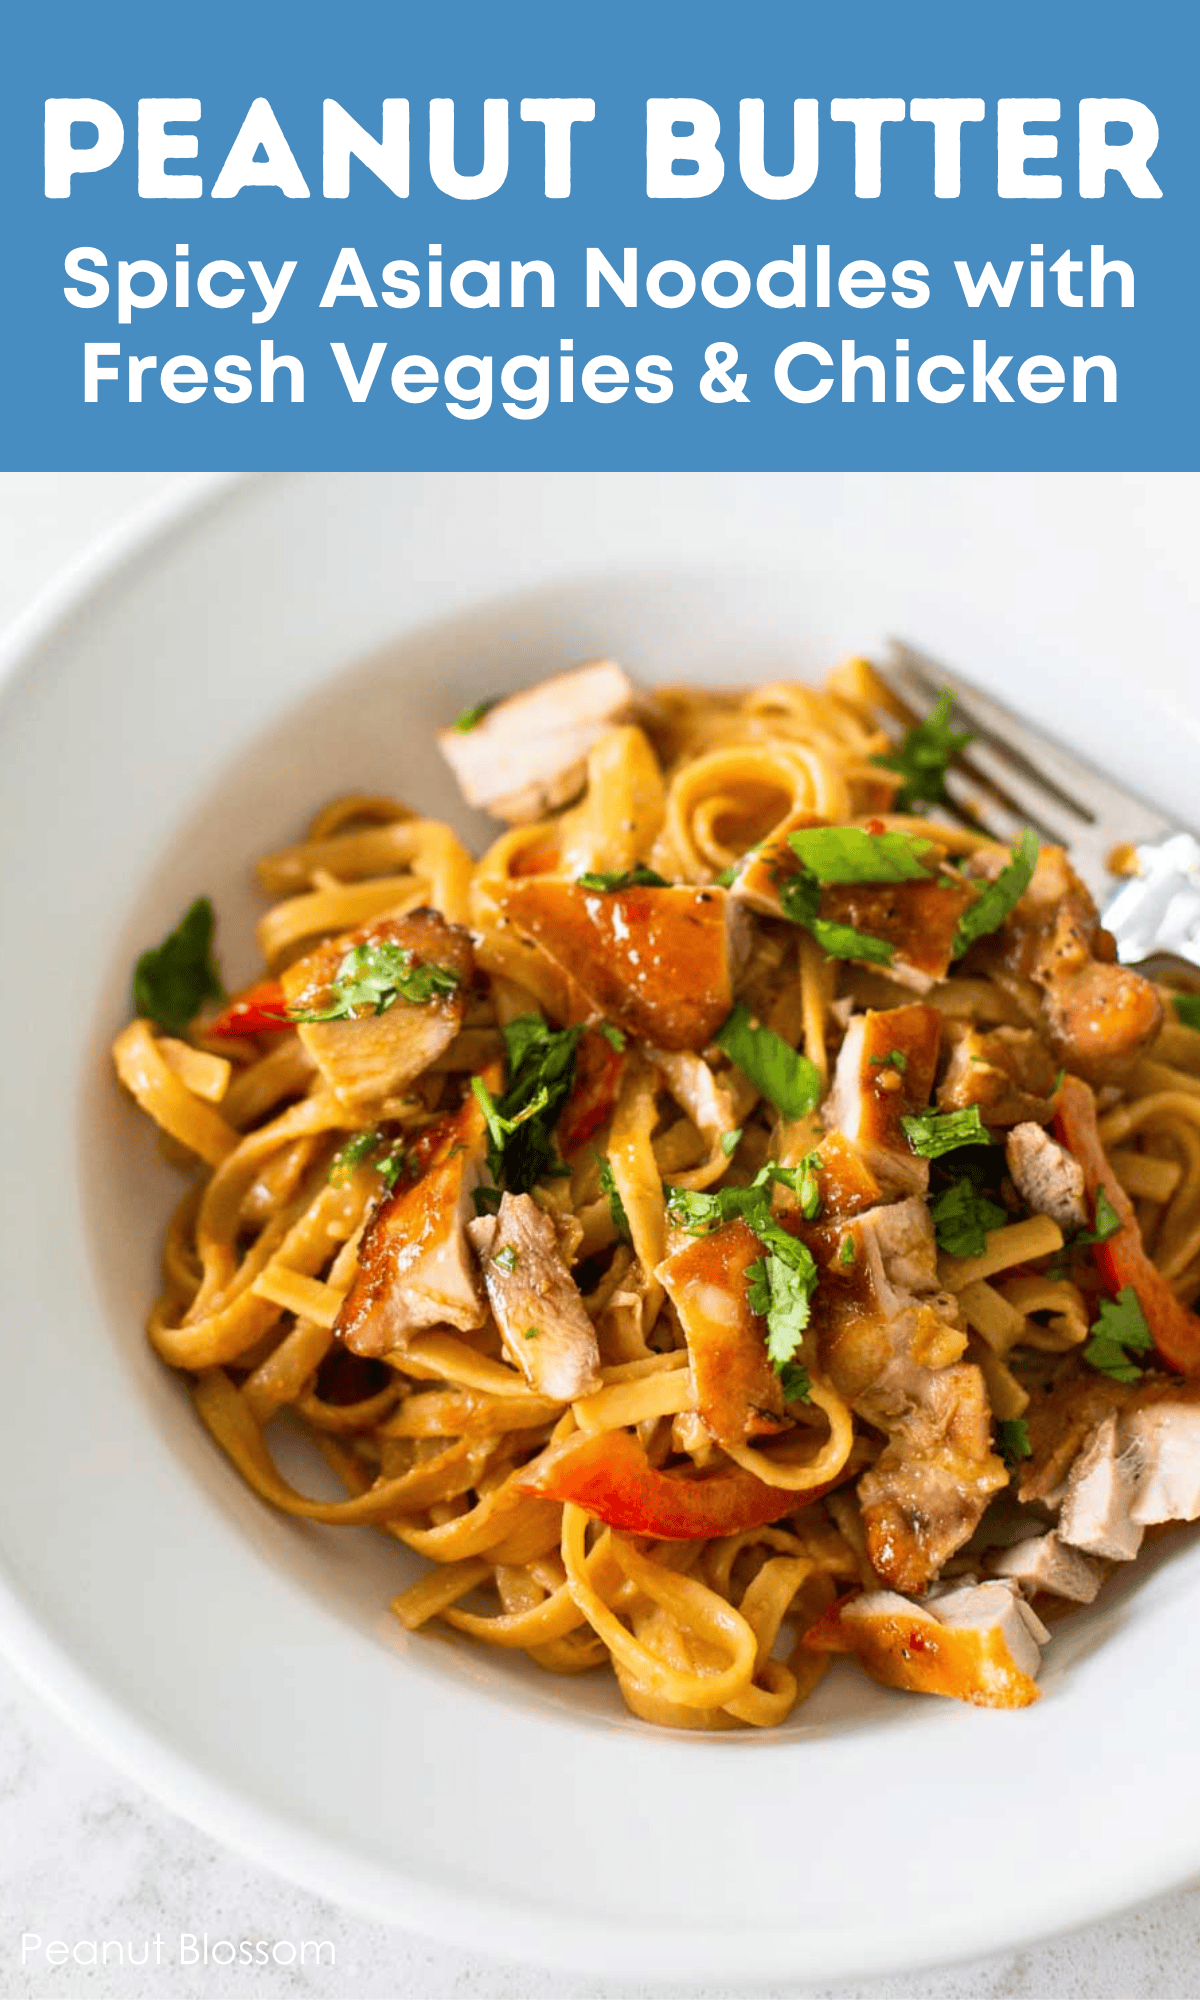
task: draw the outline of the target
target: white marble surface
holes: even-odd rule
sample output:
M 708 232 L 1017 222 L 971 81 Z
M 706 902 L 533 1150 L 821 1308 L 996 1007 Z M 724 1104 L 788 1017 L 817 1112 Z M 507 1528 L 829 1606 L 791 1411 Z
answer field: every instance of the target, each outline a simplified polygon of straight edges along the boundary
M 499 1963 L 486 1955 L 486 1937 L 463 1939 L 462 1949 L 435 1945 L 347 1913 L 257 1868 L 177 1819 L 90 1751 L 0 1661 L 0 1994 L 50 2000 L 222 2000 L 232 1995 L 279 2000 L 301 1995 L 336 2000 L 595 2000 L 636 1992 Z M 1054 1942 L 963 1967 L 835 1989 L 838 2000 L 1097 2000 L 1200 2000 L 1200 1887 Z M 174 475 L 46 475 L 0 475 L 0 633 L 96 541 L 171 483 Z M 229 1967 L 190 1961 L 180 1938 L 203 1938 L 260 1941 L 276 1961 Z M 305 1942 L 327 1945 L 321 1964 L 285 1963 Z M 76 1953 L 65 1965 L 46 1963 L 50 1941 L 60 1941 Z M 1131 1755 L 1136 1755 L 1136 1729 L 1125 1720 Z M 107 1964 L 88 1964 L 108 1940 Z M 715 1989 L 690 2000 L 720 2000 Z

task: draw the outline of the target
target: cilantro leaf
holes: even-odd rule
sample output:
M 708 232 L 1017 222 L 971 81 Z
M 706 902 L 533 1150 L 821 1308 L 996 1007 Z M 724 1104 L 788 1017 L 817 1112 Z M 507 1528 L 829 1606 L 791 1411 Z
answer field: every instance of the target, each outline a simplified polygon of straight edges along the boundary
M 903 1075 L 907 1072 L 908 1062 L 907 1054 L 898 1049 L 891 1049 L 886 1056 L 874 1056 L 869 1059 L 870 1066 L 893 1067 L 899 1074 Z
M 1102 1186 L 1097 1192 L 1093 1230 L 1078 1232 L 1071 1240 L 1069 1247 L 1073 1248 L 1099 1244 L 1107 1241 L 1122 1228 L 1122 1221 L 1105 1190 Z
M 973 1105 L 966 1109 L 941 1114 L 929 1112 L 902 1117 L 901 1123 L 911 1150 L 922 1157 L 933 1159 L 963 1146 L 993 1143 L 981 1120 L 978 1105 Z
M 465 707 L 455 719 L 453 726 L 457 733 L 468 733 L 474 730 L 489 712 L 498 704 L 500 697 L 490 697 Z
M 578 1044 L 583 1031 L 582 1025 L 562 1030 L 550 1029 L 540 1015 L 532 1014 L 512 1020 L 502 1029 L 509 1065 L 509 1085 L 497 1102 L 479 1077 L 472 1079 L 472 1090 L 484 1114 L 491 1143 L 487 1160 L 493 1180 L 516 1192 L 527 1192 L 540 1179 L 564 1172 L 553 1141 L 553 1129 L 562 1106 L 573 1087 Z
M 143 952 L 137 959 L 133 975 L 133 998 L 138 1014 L 150 1018 L 173 1035 L 183 1033 L 205 1000 L 223 998 L 225 993 L 213 952 L 215 921 L 212 902 L 207 896 L 194 899 L 177 926 L 158 946 Z
M 389 1141 L 389 1136 L 381 1125 L 352 1135 L 337 1152 L 330 1163 L 328 1180 L 335 1183 L 345 1180 L 362 1164 L 371 1161 L 389 1192 L 393 1190 L 406 1166 L 407 1152 L 401 1140 Z M 381 1158 L 373 1159 L 384 1146 L 388 1149 Z
M 844 1237 L 838 1255 L 838 1262 L 841 1267 L 848 1268 L 855 1264 L 857 1255 L 854 1234 L 849 1232 Z
M 510 1275 L 519 1261 L 520 1253 L 514 1244 L 506 1244 L 492 1257 L 492 1262 Z
M 987 1232 L 1003 1225 L 1007 1220 L 1006 1210 L 983 1195 L 969 1177 L 963 1176 L 955 1181 L 932 1201 L 930 1207 L 938 1246 L 950 1255 L 961 1258 L 981 1255 L 987 1247 Z
M 798 830 L 788 835 L 788 843 L 807 871 L 823 884 L 890 883 L 931 878 L 923 857 L 933 851 L 931 841 L 898 832 L 872 833 L 856 826 L 831 826 Z
M 997 1446 L 1000 1455 L 1011 1469 L 1018 1461 L 1032 1456 L 1032 1448 L 1027 1423 L 1022 1417 L 1001 1421 L 997 1427 Z
M 811 1400 L 811 1385 L 808 1371 L 802 1364 L 788 1360 L 778 1371 L 781 1386 L 785 1402 L 800 1401 L 807 1402 Z
M 623 890 L 633 886 L 654 887 L 672 886 L 669 880 L 657 872 L 638 862 L 631 870 L 607 873 L 597 872 L 586 872 L 576 878 L 577 885 L 588 890 L 607 893 Z
M 994 881 L 988 884 L 976 901 L 963 912 L 957 927 L 953 950 L 954 958 L 961 957 L 977 939 L 997 929 L 1015 907 L 1032 880 L 1039 853 L 1039 842 L 1035 834 L 1027 829 L 1013 846 L 1011 858 Z
M 593 1148 L 593 1154 L 598 1166 L 601 1190 L 608 1198 L 611 1217 L 619 1239 L 632 1245 L 632 1235 L 627 1213 L 622 1197 L 616 1183 L 610 1161 Z
M 875 757 L 873 761 L 880 766 L 901 773 L 902 783 L 892 803 L 896 812 L 909 812 L 919 802 L 934 804 L 946 800 L 945 775 L 950 762 L 973 740 L 971 731 L 955 731 L 950 727 L 955 701 L 949 691 L 942 691 L 927 718 L 909 729 L 895 750 Z
M 609 1022 L 600 1022 L 597 1026 L 597 1031 L 616 1053 L 623 1053 L 627 1044 L 627 1037 L 624 1031 Z
M 720 1142 L 721 1148 L 726 1158 L 731 1158 L 736 1151 L 743 1135 L 743 1127 L 738 1127 L 722 1134 Z
M 891 966 L 896 948 L 889 941 L 858 931 L 849 925 L 820 917 L 821 886 L 816 876 L 805 870 L 781 883 L 779 890 L 781 912 L 786 919 L 808 930 L 828 956 Z
M 1105 1299 L 1101 1304 L 1098 1316 L 1091 1329 L 1091 1336 L 1083 1350 L 1083 1358 L 1094 1368 L 1117 1381 L 1132 1383 L 1140 1380 L 1141 1370 L 1130 1358 L 1130 1353 L 1144 1353 L 1153 1346 L 1153 1341 L 1134 1288 L 1126 1285 L 1118 1292 L 1116 1300 Z
M 1172 1005 L 1177 1018 L 1184 1025 L 1194 1030 L 1200 1030 L 1200 994 L 1192 993 L 1177 993 L 1172 996 Z
M 732 887 L 740 868 L 741 863 L 732 863 L 718 873 L 713 879 L 713 885 L 728 888 Z
M 325 1009 L 289 1009 L 287 1019 L 294 1022 L 319 1023 L 355 1018 L 360 1009 L 369 1009 L 378 1017 L 401 999 L 412 1004 L 428 1004 L 436 998 L 454 993 L 460 984 L 457 972 L 434 962 L 418 962 L 410 949 L 385 941 L 358 944 L 347 951 L 340 962 L 330 987 L 331 1001 Z
M 821 1096 L 821 1075 L 815 1064 L 795 1050 L 769 1028 L 753 1020 L 745 1005 L 736 1005 L 713 1040 L 772 1104 L 789 1118 L 802 1118 L 814 1109 Z

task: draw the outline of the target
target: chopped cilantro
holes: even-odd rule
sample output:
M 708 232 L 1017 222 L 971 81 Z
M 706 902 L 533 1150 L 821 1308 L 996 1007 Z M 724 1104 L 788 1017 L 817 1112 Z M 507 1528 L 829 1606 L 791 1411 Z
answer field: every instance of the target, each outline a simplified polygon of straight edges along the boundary
M 565 1172 L 552 1139 L 555 1120 L 573 1085 L 578 1042 L 583 1032 L 581 1025 L 561 1030 L 550 1029 L 539 1014 L 517 1017 L 502 1029 L 509 1065 L 509 1085 L 498 1101 L 494 1100 L 479 1076 L 472 1079 L 472 1088 L 486 1120 L 490 1141 L 488 1163 L 493 1179 L 516 1192 L 526 1192 L 540 1179 Z
M 809 1155 L 796 1168 L 784 1168 L 773 1162 L 765 1163 L 749 1186 L 728 1186 L 711 1193 L 667 1187 L 667 1205 L 672 1221 L 693 1234 L 701 1234 L 735 1218 L 744 1219 L 761 1236 L 758 1218 L 770 1218 L 771 1186 L 783 1185 L 795 1193 L 806 1219 L 814 1220 L 819 1211 L 820 1201 L 814 1163 L 815 1156 Z
M 632 1244 L 632 1235 L 627 1213 L 609 1161 L 594 1148 L 593 1153 L 598 1166 L 601 1190 L 608 1198 L 612 1222 L 619 1238 L 626 1243 Z
M 800 1401 L 809 1402 L 811 1394 L 811 1386 L 808 1370 L 801 1364 L 789 1359 L 778 1371 L 779 1378 L 785 1402 Z
M 156 947 L 143 952 L 136 961 L 133 976 L 133 1000 L 139 1014 L 150 1018 L 171 1034 L 182 1034 L 205 1000 L 225 997 L 213 950 L 215 923 L 212 901 L 202 896 L 192 902 L 176 928 Z
M 743 1135 L 743 1127 L 738 1127 L 721 1135 L 720 1143 L 722 1151 L 727 1158 L 731 1158 L 736 1151 Z
M 334 1155 L 329 1167 L 329 1180 L 334 1181 L 346 1178 L 378 1149 L 380 1142 L 379 1128 L 375 1127 L 353 1135 Z
M 523 1337 L 527 1340 L 534 1340 L 540 1337 L 540 1330 L 535 1327 L 531 1326 L 525 1329 Z
M 944 690 L 938 697 L 927 718 L 909 729 L 895 750 L 878 756 L 874 760 L 878 765 L 900 773 L 902 782 L 893 801 L 893 809 L 900 813 L 910 811 L 918 803 L 934 804 L 946 800 L 945 775 L 950 762 L 973 740 L 970 731 L 955 731 L 950 727 L 954 706 L 953 695 Z
M 933 1159 L 960 1147 L 981 1144 L 991 1144 L 990 1136 L 983 1125 L 977 1104 L 965 1109 L 941 1114 L 929 1112 L 902 1117 L 901 1123 L 911 1150 L 922 1157 Z
M 788 1118 L 802 1118 L 814 1109 L 821 1095 L 821 1075 L 815 1064 L 795 1050 L 769 1028 L 754 1021 L 745 1005 L 737 1004 L 714 1039 L 716 1043 L 770 1102 Z
M 577 885 L 588 890 L 607 893 L 627 889 L 634 886 L 649 887 L 663 887 L 672 886 L 669 880 L 657 872 L 638 862 L 631 870 L 607 873 L 587 872 L 576 878 Z
M 1177 993 L 1172 996 L 1172 1005 L 1177 1018 L 1184 1025 L 1194 1030 L 1200 1030 L 1200 994 L 1192 993 Z
M 731 887 L 740 869 L 740 863 L 734 863 L 721 870 L 713 879 L 713 885 L 729 889 Z
M 904 1052 L 894 1049 L 884 1056 L 870 1057 L 870 1066 L 889 1067 L 893 1068 L 901 1075 L 906 1073 L 908 1065 L 908 1059 Z
M 458 973 L 434 962 L 418 962 L 411 950 L 387 941 L 355 945 L 342 957 L 332 982 L 330 1006 L 320 1010 L 289 1010 L 287 1018 L 295 1022 L 318 1023 L 352 1018 L 364 1008 L 379 1016 L 401 999 L 412 1004 L 428 1004 L 436 998 L 456 992 L 459 985 Z
M 1071 1248 L 1100 1244 L 1107 1241 L 1122 1228 L 1122 1221 L 1105 1190 L 1102 1186 L 1097 1192 L 1093 1230 L 1078 1232 L 1071 1240 Z
M 831 826 L 799 830 L 788 835 L 788 843 L 806 870 L 822 884 L 885 883 L 929 879 L 930 873 L 924 858 L 933 850 L 930 841 L 898 832 L 872 833 L 856 826 Z
M 1144 1353 L 1152 1347 L 1153 1341 L 1134 1288 L 1126 1285 L 1118 1293 L 1115 1301 L 1107 1299 L 1102 1301 L 1097 1319 L 1091 1329 L 1091 1336 L 1083 1350 L 1083 1358 L 1100 1372 L 1119 1382 L 1138 1382 L 1142 1371 L 1130 1358 L 1130 1353 Z
M 955 958 L 962 956 L 977 939 L 997 929 L 1015 907 L 1032 880 L 1039 853 L 1039 842 L 1033 831 L 1025 830 L 1013 847 L 1010 860 L 995 879 L 984 888 L 981 895 L 960 916 L 952 951 Z
M 930 1206 L 938 1246 L 950 1255 L 961 1258 L 981 1255 L 987 1247 L 987 1232 L 1003 1225 L 1007 1220 L 1006 1211 L 981 1193 L 969 1177 L 962 1176 L 934 1198 Z
M 852 1233 L 847 1233 L 841 1244 L 838 1257 L 839 1265 L 845 1268 L 855 1265 L 857 1255 L 855 1239 Z
M 1027 1423 L 1022 1417 L 1000 1421 L 997 1427 L 997 1444 L 1000 1455 L 1011 1469 L 1019 1461 L 1033 1456 Z
M 519 1259 L 519 1252 L 514 1245 L 509 1244 L 502 1247 L 492 1258 L 492 1262 L 510 1274 L 515 1269 Z
M 456 718 L 453 727 L 459 733 L 468 733 L 474 730 L 484 718 L 497 704 L 501 697 L 490 697 L 464 708 Z
M 329 1171 L 329 1181 L 334 1182 L 345 1180 L 360 1166 L 369 1161 L 381 1175 L 388 1190 L 393 1190 L 405 1167 L 406 1153 L 402 1142 L 397 1140 L 389 1144 L 388 1136 L 382 1127 L 376 1126 L 352 1136 L 333 1157 Z M 382 1159 L 373 1158 L 385 1145 L 389 1148 Z
M 607 1022 L 600 1022 L 597 1027 L 597 1031 L 608 1043 L 615 1052 L 621 1053 L 625 1050 L 627 1042 L 627 1036 L 621 1029 Z
M 891 966 L 896 949 L 889 941 L 858 931 L 852 926 L 820 917 L 821 886 L 816 876 L 805 869 L 781 883 L 779 891 L 781 913 L 790 921 L 808 930 L 814 939 L 829 956 Z

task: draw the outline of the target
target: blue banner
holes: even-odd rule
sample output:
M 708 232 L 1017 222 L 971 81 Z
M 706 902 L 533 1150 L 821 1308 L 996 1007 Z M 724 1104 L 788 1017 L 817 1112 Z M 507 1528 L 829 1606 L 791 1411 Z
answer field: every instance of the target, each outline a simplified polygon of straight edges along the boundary
M 585 10 L 527 0 L 501 7 L 251 0 L 233 15 L 123 0 L 102 9 L 70 0 L 10 19 L 2 121 L 5 265 L 3 464 L 8 468 L 775 468 L 1192 469 L 1196 463 L 1195 321 L 1197 185 L 1194 94 L 1200 18 L 1194 5 L 1085 0 L 990 9 L 931 1 L 860 0 L 852 7 L 669 0 Z

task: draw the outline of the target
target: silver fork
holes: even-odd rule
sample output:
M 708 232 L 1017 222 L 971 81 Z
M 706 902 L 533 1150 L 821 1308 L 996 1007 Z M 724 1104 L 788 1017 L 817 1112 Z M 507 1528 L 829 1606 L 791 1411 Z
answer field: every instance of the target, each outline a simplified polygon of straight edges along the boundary
M 1101 906 L 1105 925 L 1115 938 L 1120 959 L 1127 964 L 1171 954 L 1200 969 L 1200 843 L 1194 835 L 1030 725 L 990 695 L 903 643 L 892 641 L 888 658 L 876 671 L 911 719 L 923 718 L 943 689 L 955 696 L 955 725 L 973 732 L 974 740 L 947 771 L 946 784 L 954 818 L 1009 844 L 1026 827 L 1069 850 L 1071 862 Z M 1118 845 L 1134 849 L 1137 873 L 1120 880 L 1109 870 L 1109 856 Z

